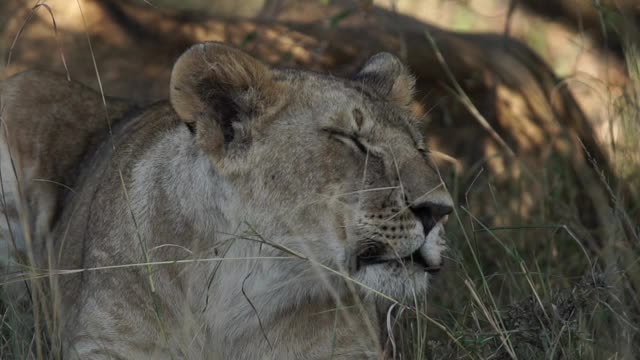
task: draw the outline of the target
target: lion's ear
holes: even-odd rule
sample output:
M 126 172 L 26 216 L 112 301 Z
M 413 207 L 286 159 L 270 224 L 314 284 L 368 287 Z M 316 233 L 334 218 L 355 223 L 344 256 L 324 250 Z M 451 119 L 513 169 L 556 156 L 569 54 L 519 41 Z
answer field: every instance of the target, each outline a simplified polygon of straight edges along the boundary
M 395 56 L 389 53 L 382 52 L 372 56 L 366 63 L 358 74 L 354 78 L 354 80 L 362 82 L 393 102 L 402 106 L 408 105 L 413 99 L 413 94 L 415 83 L 415 79 L 401 61 Z
M 251 120 L 257 117 L 276 102 L 277 92 L 271 69 L 256 59 L 235 48 L 217 42 L 208 42 L 194 45 L 179 57 L 172 70 L 170 85 L 170 101 L 178 116 L 186 123 L 195 129 L 200 144 L 214 157 L 221 157 L 232 143 L 242 141 L 246 144 Z

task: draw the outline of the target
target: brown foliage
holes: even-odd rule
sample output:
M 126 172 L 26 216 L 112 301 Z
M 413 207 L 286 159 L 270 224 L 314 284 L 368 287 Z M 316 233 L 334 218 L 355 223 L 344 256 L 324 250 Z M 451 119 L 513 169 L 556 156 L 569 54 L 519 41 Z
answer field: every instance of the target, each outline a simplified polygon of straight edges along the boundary
M 623 43 L 630 31 L 637 31 L 637 25 L 640 20 L 640 0 L 603 0 L 596 3 L 589 0 L 558 0 L 550 1 L 528 0 L 522 0 L 517 2 L 530 9 L 547 17 L 561 21 L 574 28 L 579 29 L 600 42 L 622 53 Z M 625 13 L 625 17 L 618 15 Z

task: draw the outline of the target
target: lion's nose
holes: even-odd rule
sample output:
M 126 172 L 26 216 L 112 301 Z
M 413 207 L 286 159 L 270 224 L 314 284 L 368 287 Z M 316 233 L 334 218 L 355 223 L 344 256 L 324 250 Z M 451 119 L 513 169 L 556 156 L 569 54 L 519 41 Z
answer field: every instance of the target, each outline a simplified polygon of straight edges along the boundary
M 434 226 L 440 221 L 444 219 L 450 214 L 453 210 L 452 206 L 448 205 L 429 202 L 425 202 L 414 206 L 409 207 L 418 220 L 422 223 L 425 235 L 427 235 Z

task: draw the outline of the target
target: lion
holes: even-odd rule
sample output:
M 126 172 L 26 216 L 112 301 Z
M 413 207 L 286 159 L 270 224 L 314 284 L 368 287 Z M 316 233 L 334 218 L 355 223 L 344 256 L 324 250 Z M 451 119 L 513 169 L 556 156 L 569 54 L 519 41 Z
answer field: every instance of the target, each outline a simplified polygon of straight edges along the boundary
M 390 306 L 426 294 L 430 277 L 440 269 L 445 248 L 444 225 L 454 205 L 427 147 L 418 120 L 409 109 L 415 80 L 397 57 L 387 53 L 375 54 L 351 80 L 300 70 L 272 68 L 240 50 L 220 43 L 197 43 L 179 57 L 172 70 L 168 99 L 139 109 L 126 100 L 104 97 L 87 87 L 49 73 L 27 72 L 5 80 L 0 89 L 3 125 L 1 166 L 5 197 L 2 236 L 24 244 L 15 246 L 48 272 L 51 300 L 56 310 L 57 339 L 64 359 L 379 359 L 383 353 L 384 319 Z

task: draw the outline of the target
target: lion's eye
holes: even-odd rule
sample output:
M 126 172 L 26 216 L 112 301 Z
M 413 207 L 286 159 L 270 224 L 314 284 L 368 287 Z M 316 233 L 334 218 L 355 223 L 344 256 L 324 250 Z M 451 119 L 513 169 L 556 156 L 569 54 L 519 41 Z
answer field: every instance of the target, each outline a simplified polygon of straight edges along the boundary
M 353 145 L 360 151 L 365 154 L 369 152 L 367 148 L 358 138 L 355 134 L 350 134 L 340 131 L 333 129 L 322 129 L 325 131 L 332 137 L 344 143 Z

